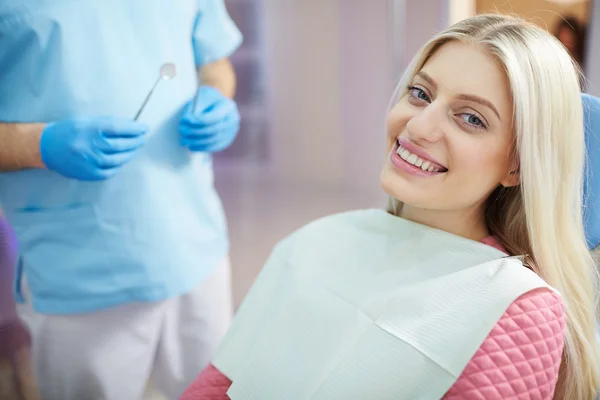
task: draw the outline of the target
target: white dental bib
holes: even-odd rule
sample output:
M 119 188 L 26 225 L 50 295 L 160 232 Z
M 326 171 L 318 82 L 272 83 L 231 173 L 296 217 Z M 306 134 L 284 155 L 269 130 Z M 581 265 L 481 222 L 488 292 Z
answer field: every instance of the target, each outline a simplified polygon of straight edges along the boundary
M 227 393 L 232 400 L 359 400 L 382 399 L 398 400 L 439 399 L 449 390 L 496 323 L 512 302 L 528 291 L 547 286 L 545 282 L 515 259 L 490 246 L 395 217 L 381 210 L 365 210 L 336 215 L 319 220 L 301 229 L 277 245 L 240 309 L 215 358 L 214 365 L 234 382 Z

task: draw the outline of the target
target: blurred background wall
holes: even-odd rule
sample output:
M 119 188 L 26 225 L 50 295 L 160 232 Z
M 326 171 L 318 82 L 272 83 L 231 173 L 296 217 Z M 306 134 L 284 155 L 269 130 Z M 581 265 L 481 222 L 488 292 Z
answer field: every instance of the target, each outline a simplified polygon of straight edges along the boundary
M 589 25 L 585 50 L 587 59 L 586 60 L 585 67 L 586 75 L 589 81 L 588 88 L 589 93 L 596 96 L 600 96 L 600 0 L 595 0 L 590 2 L 588 19 Z
M 217 184 L 225 202 L 231 229 L 235 300 L 239 304 L 275 242 L 311 219 L 334 212 L 360 207 L 380 206 L 385 203 L 377 182 L 384 155 L 384 128 L 386 109 L 397 78 L 394 68 L 394 46 L 391 27 L 394 23 L 393 4 L 387 1 L 339 0 L 316 1 L 246 0 L 232 0 L 227 3 L 235 19 L 251 2 L 257 11 L 253 24 L 245 24 L 242 28 L 253 30 L 258 39 L 249 43 L 232 59 L 237 70 L 252 68 L 260 78 L 260 87 L 253 91 L 260 94 L 262 106 L 251 110 L 253 116 L 247 120 L 236 145 L 216 158 Z M 256 60 L 257 64 L 250 68 L 250 59 Z M 252 129 L 253 124 L 260 125 L 262 129 Z M 262 136 L 253 141 L 251 135 Z M 262 112 L 264 119 L 255 116 Z M 238 97 L 247 98 L 242 92 Z

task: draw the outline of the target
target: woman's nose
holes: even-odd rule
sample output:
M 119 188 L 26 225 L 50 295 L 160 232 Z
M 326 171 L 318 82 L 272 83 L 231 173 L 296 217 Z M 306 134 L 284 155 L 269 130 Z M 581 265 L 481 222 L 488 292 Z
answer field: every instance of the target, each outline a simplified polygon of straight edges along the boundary
M 444 105 L 432 103 L 427 106 L 418 110 L 416 114 L 409 120 L 406 126 L 409 137 L 416 142 L 421 141 L 436 142 L 442 139 L 444 134 L 444 125 L 447 121 L 448 111 Z

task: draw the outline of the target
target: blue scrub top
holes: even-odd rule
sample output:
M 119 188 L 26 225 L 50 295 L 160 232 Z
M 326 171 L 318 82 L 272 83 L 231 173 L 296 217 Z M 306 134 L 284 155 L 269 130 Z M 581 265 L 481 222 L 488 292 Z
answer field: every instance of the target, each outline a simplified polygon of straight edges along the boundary
M 31 170 L 0 174 L 0 203 L 20 242 L 16 292 L 18 301 L 22 301 L 20 276 L 26 274 L 34 308 L 39 312 L 65 314 L 92 311 L 134 301 L 158 301 L 187 292 L 201 282 L 228 254 L 226 223 L 221 203 L 213 186 L 212 160 L 209 154 L 189 152 L 179 144 L 178 123 L 184 104 L 192 98 L 198 85 L 196 67 L 228 56 L 241 44 L 242 36 L 230 18 L 222 0 L 1 0 L 0 8 L 0 122 L 45 122 L 83 115 L 107 115 L 133 118 L 165 62 L 176 63 L 177 78 L 161 82 L 140 118 L 151 130 L 143 150 L 113 178 L 102 182 L 83 182 L 66 178 L 47 170 Z

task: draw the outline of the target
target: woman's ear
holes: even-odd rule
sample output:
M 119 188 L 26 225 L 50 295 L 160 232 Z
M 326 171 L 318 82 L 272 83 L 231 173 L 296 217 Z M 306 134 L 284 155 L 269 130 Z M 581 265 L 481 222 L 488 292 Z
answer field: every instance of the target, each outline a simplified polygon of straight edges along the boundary
M 503 179 L 500 183 L 502 186 L 507 187 L 512 187 L 516 186 L 520 184 L 520 172 L 518 169 L 514 169 L 509 172 L 505 179 Z

